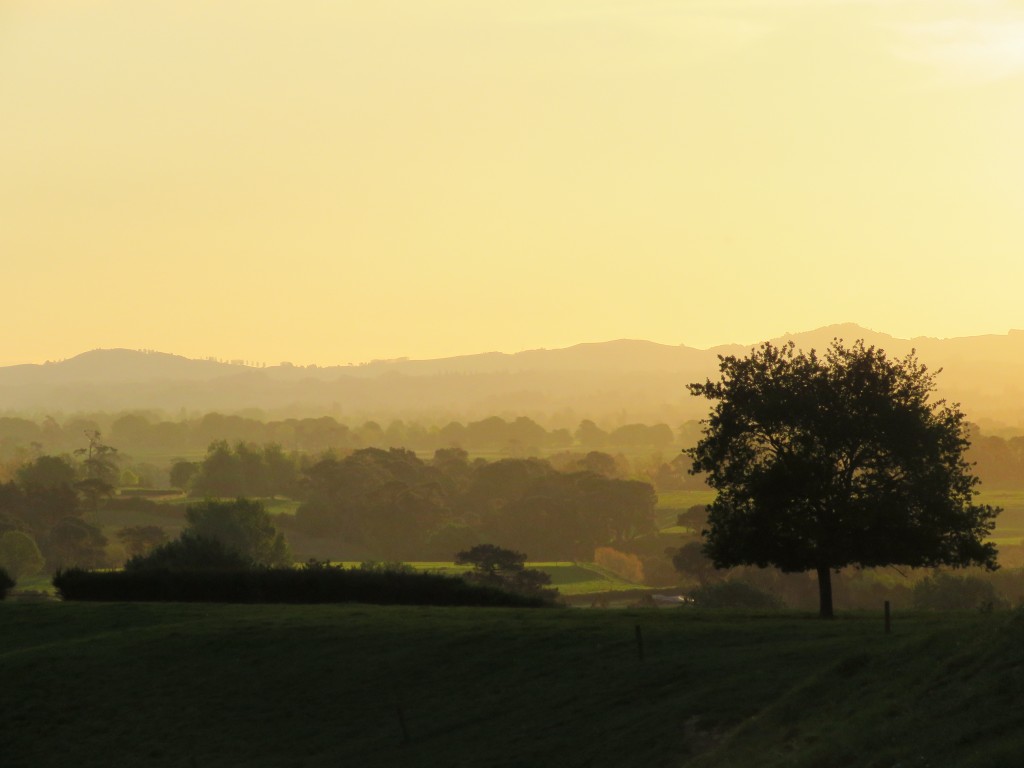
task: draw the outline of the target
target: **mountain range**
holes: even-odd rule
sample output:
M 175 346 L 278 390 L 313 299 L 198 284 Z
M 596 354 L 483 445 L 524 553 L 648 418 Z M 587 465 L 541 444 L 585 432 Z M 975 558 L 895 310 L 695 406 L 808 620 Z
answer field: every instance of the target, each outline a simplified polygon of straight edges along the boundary
M 586 417 L 605 423 L 676 421 L 704 417 L 707 404 L 689 396 L 684 384 L 715 377 L 719 355 L 744 355 L 755 345 L 729 345 L 704 349 L 634 340 L 619 340 L 554 349 L 538 349 L 509 354 L 495 352 L 427 360 L 385 360 L 356 365 L 324 367 L 288 365 L 261 367 L 193 359 L 166 353 L 120 349 L 96 349 L 60 362 L 0 367 L 0 413 L 60 413 L 133 410 L 238 412 L 256 409 L 270 415 L 332 415 L 344 418 L 474 419 L 494 415 L 526 415 L 556 426 L 571 426 Z M 823 350 L 835 337 L 850 342 L 859 339 L 900 357 L 914 350 L 929 369 L 943 368 L 938 378 L 939 395 L 960 403 L 970 419 L 988 427 L 1024 427 L 1024 331 L 1011 330 L 1008 334 L 941 339 L 926 337 L 903 339 L 846 323 L 770 339 L 775 344 L 793 341 L 798 348 Z

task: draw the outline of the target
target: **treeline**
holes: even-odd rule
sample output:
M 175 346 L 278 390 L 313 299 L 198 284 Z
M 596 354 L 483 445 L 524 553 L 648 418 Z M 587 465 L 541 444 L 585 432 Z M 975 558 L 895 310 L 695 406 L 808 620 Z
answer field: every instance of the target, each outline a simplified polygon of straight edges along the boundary
M 79 447 L 84 432 L 100 432 L 124 454 L 192 454 L 203 451 L 214 441 L 280 444 L 288 452 L 319 453 L 328 450 L 351 450 L 368 447 L 403 448 L 426 453 L 456 445 L 472 452 L 502 453 L 511 456 L 537 455 L 576 447 L 588 450 L 665 450 L 692 443 L 700 427 L 691 421 L 674 430 L 665 424 L 627 424 L 606 430 L 589 420 L 582 420 L 576 429 L 557 428 L 549 430 L 526 416 L 507 420 L 497 416 L 466 423 L 455 421 L 439 426 L 395 420 L 384 426 L 374 421 L 350 425 L 329 417 L 265 421 L 244 416 L 210 413 L 198 418 L 163 420 L 152 414 L 132 413 L 111 416 L 74 417 L 62 423 L 50 417 L 37 421 L 20 417 L 0 417 L 0 458 L 12 458 L 34 444 L 41 453 L 63 453 Z
M 305 554 L 336 559 L 419 560 L 450 560 L 455 553 L 485 542 L 528 553 L 537 560 L 592 559 L 595 547 L 620 546 L 655 531 L 655 491 L 650 483 L 615 476 L 618 467 L 614 457 L 597 452 L 559 455 L 558 465 L 544 459 L 473 459 L 461 448 L 440 449 L 427 461 L 408 450 L 364 448 L 341 455 L 329 451 L 316 456 L 284 453 L 279 446 L 215 442 L 202 462 L 178 462 L 172 470 L 192 495 L 201 498 L 286 495 L 299 502 L 295 515 L 278 515 L 277 523 Z M 113 505 L 123 509 L 174 510 L 144 498 L 113 494 L 113 485 L 105 481 L 99 494 L 87 454 L 80 459 L 43 455 L 19 466 L 12 481 L 0 484 L 0 536 L 8 534 L 37 552 L 38 567 L 109 566 L 106 536 L 84 518 L 87 511 Z M 163 541 L 163 531 L 152 526 L 121 529 L 117 534 L 127 552 L 143 551 Z M 109 459 L 104 467 L 107 474 L 117 471 Z
M 560 471 L 542 459 L 471 460 L 462 449 L 441 449 L 428 461 L 420 460 L 413 452 L 401 449 L 362 449 L 342 458 L 326 455 L 304 468 L 299 497 L 302 502 L 293 518 L 280 520 L 286 529 L 312 537 L 338 550 L 346 557 L 370 557 L 389 560 L 450 559 L 454 553 L 484 542 L 529 553 L 534 560 L 591 559 L 596 546 L 621 544 L 655 530 L 655 491 L 649 483 L 608 477 L 580 466 L 573 471 Z
M 84 433 L 99 432 L 125 456 L 179 456 L 200 454 L 215 442 L 279 445 L 284 453 L 318 454 L 328 450 L 343 452 L 366 448 L 404 448 L 426 455 L 443 448 L 458 447 L 477 453 L 516 457 L 595 451 L 626 455 L 635 465 L 639 456 L 670 456 L 695 443 L 700 433 L 700 422 L 690 420 L 673 429 L 665 424 L 630 424 L 604 428 L 590 420 L 582 420 L 575 429 L 558 428 L 548 429 L 526 416 L 507 420 L 496 416 L 473 422 L 432 425 L 396 420 L 385 425 L 372 421 L 349 425 L 329 416 L 265 421 L 255 417 L 209 413 L 199 417 L 167 420 L 154 413 L 119 414 L 96 414 L 59 421 L 50 417 L 37 420 L 14 416 L 0 417 L 0 463 L 16 463 L 37 455 L 70 453 L 81 446 Z M 968 456 L 986 488 L 1024 488 L 1024 435 L 1008 438 L 986 435 L 974 427 Z M 666 466 L 641 462 L 628 473 L 648 480 L 663 490 L 701 487 L 701 480 L 688 477 L 685 462 L 665 461 Z M 145 487 L 167 484 L 166 465 L 138 461 L 123 467 Z
M 311 467 L 324 455 L 346 456 L 354 451 L 336 452 L 332 450 L 313 456 L 296 452 L 287 453 L 276 443 L 260 445 L 240 441 L 233 445 L 224 440 L 217 440 L 208 447 L 205 458 L 200 461 L 179 460 L 174 462 L 167 473 L 170 486 L 186 492 L 195 497 L 263 497 L 282 496 L 301 499 L 306 488 L 305 479 Z M 681 452 L 669 461 L 632 462 L 622 454 L 611 454 L 600 451 L 561 451 L 542 460 L 560 473 L 588 472 L 612 479 L 638 479 L 650 483 L 658 490 L 671 490 L 704 487 L 703 480 L 690 474 L 691 461 Z M 468 458 L 468 453 L 459 447 L 434 451 L 434 460 L 453 451 Z M 404 449 L 387 449 L 391 451 L 408 452 Z
M 407 449 L 363 448 L 341 456 L 329 451 L 316 457 L 301 454 L 285 455 L 280 447 L 214 442 L 202 463 L 178 462 L 171 472 L 194 496 L 220 497 L 285 495 L 301 502 L 294 516 L 279 516 L 278 522 L 290 535 L 306 537 L 306 550 L 315 545 L 316 553 L 343 559 L 448 560 L 457 552 L 485 542 L 530 553 L 533 559 L 591 559 L 596 546 L 620 544 L 655 530 L 655 491 L 650 483 L 618 477 L 615 457 L 597 452 L 558 455 L 558 462 L 535 458 L 471 459 L 465 449 L 439 449 L 426 461 Z
M 972 428 L 970 436 L 971 446 L 967 453 L 967 459 L 975 464 L 975 469 L 985 488 L 1024 488 L 1024 436 L 1017 436 L 1006 439 L 1001 437 L 984 435 L 978 428 Z
M 0 564 L 16 577 L 30 576 L 45 568 L 51 572 L 58 568 L 73 565 L 89 568 L 107 566 L 107 538 L 99 528 L 84 519 L 86 513 L 102 503 L 113 487 L 107 479 L 113 470 L 110 460 L 97 461 L 87 454 L 78 462 L 68 458 L 44 455 L 26 463 L 17 469 L 12 480 L 0 484 Z

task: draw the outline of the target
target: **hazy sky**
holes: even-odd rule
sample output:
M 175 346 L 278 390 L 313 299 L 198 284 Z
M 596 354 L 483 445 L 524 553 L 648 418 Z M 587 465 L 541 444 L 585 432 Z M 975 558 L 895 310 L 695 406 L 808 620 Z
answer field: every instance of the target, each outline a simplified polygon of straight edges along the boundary
M 626 337 L 697 346 L 745 342 L 847 320 L 901 336 L 1001 333 L 1024 322 L 1024 3 L 927 0 L 522 0 L 500 3 L 483 0 L 3 0 L 0 4 L 0 231 L 2 364 L 57 359 L 96 347 L 153 348 L 187 355 L 328 364 L 397 356 L 434 357 L 490 350 L 514 351 Z

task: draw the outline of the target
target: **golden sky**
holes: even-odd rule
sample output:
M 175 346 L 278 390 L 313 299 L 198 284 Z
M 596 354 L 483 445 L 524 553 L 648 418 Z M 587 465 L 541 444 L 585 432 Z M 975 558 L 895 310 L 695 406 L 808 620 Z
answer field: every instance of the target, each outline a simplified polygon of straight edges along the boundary
M 98 347 L 152 348 L 192 356 L 323 364 L 560 346 L 625 337 L 704 347 L 850 321 L 900 336 L 1001 333 L 1024 322 L 1024 3 L 977 0 L 348 0 L 4 0 L 0 5 L 0 263 L 4 282 L 0 363 L 41 362 Z

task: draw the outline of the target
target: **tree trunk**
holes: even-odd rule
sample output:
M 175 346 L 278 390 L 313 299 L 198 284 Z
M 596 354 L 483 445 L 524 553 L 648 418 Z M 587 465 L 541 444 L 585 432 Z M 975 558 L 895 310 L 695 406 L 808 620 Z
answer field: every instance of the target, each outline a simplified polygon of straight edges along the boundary
M 819 600 L 820 606 L 819 617 L 829 619 L 833 618 L 833 610 L 831 572 L 830 567 L 818 567 L 817 571 L 819 591 Z

